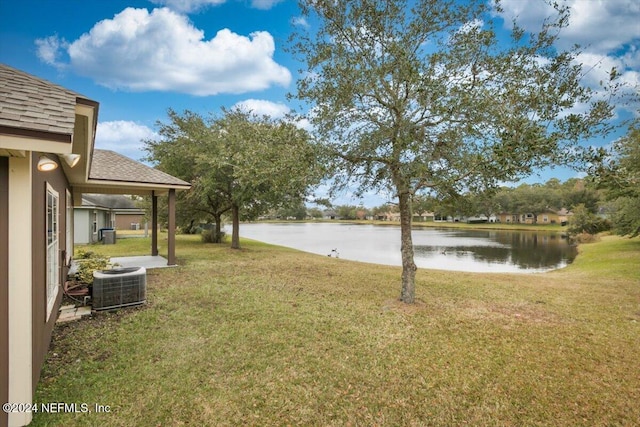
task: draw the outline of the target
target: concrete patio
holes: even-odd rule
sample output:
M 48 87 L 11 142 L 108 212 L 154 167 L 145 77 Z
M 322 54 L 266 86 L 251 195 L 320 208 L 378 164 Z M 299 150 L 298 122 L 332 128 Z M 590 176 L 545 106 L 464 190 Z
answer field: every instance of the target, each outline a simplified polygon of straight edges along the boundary
M 168 265 L 167 259 L 161 256 L 141 256 L 119 257 L 114 257 L 109 260 L 113 265 L 117 264 L 121 267 L 145 267 L 145 269 L 163 268 L 170 267 L 176 267 L 176 265 Z

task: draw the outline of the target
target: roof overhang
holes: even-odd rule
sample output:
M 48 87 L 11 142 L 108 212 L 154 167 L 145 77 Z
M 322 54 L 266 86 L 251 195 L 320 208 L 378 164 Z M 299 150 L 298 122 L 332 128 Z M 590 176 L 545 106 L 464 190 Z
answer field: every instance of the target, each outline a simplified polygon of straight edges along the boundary
M 65 154 L 76 154 L 80 155 L 80 159 L 76 167 L 70 168 L 63 160 L 62 164 L 65 174 L 72 185 L 86 182 L 88 178 L 91 164 L 91 159 L 94 147 L 96 128 L 97 130 L 98 108 L 99 103 L 81 98 L 77 98 L 75 110 L 75 119 L 73 141 L 70 152 Z
M 31 151 L 58 154 L 69 154 L 72 150 L 71 135 L 39 131 L 35 131 L 7 126 L 0 126 L 0 147 L 7 150 L 26 151 Z
M 171 190 L 181 191 L 190 189 L 191 185 L 187 182 L 179 179 L 163 172 L 110 150 L 104 150 L 94 149 L 91 158 L 89 177 L 81 181 L 71 182 L 75 193 L 127 194 L 134 195 L 161 195 L 166 194 Z
M 178 191 L 189 190 L 191 186 L 185 185 L 166 185 L 146 183 L 101 180 L 89 179 L 87 182 L 79 184 L 73 185 L 74 191 L 80 193 L 120 194 L 135 195 L 163 195 L 168 193 L 172 189 Z

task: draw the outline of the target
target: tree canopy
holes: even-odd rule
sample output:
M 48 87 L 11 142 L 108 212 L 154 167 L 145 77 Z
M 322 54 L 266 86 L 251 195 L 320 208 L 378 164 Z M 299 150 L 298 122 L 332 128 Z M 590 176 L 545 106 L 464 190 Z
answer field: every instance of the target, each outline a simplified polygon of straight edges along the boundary
M 310 105 L 309 119 L 316 135 L 330 154 L 337 169 L 336 186 L 357 184 L 360 190 L 390 190 L 397 198 L 401 217 L 402 261 L 403 266 L 401 300 L 411 304 L 415 298 L 415 270 L 411 232 L 411 214 L 413 197 L 423 191 L 439 194 L 480 191 L 529 175 L 534 168 L 571 161 L 580 141 L 607 131 L 613 107 L 606 101 L 594 98 L 594 91 L 580 84 L 582 69 L 575 60 L 579 50 L 557 51 L 553 45 L 560 31 L 568 25 L 568 8 L 556 5 L 557 16 L 546 20 L 538 33 L 527 33 L 514 22 L 510 40 L 499 40 L 496 29 L 499 24 L 485 0 L 462 2 L 451 0 L 362 0 L 346 1 L 304 0 L 299 3 L 304 14 L 315 26 L 315 31 L 296 33 L 292 39 L 291 49 L 308 66 L 299 82 L 296 96 Z
M 161 139 L 146 141 L 149 160 L 154 161 L 159 169 L 192 183 L 192 188 L 179 202 L 183 222 L 206 220 L 216 221 L 216 232 L 219 236 L 222 214 L 230 213 L 232 220 L 232 248 L 239 248 L 239 223 L 241 218 L 252 219 L 272 208 L 298 205 L 307 195 L 309 191 L 320 179 L 315 147 L 307 132 L 286 121 L 257 116 L 241 110 L 223 110 L 222 114 L 207 119 L 190 111 L 179 114 L 169 109 L 169 123 L 159 123 Z
M 630 128 L 629 133 L 616 142 L 608 155 L 599 159 L 594 165 L 593 173 L 599 186 L 607 190 L 607 196 L 612 202 L 612 219 L 614 230 L 619 234 L 634 237 L 640 235 L 640 126 L 636 125 Z

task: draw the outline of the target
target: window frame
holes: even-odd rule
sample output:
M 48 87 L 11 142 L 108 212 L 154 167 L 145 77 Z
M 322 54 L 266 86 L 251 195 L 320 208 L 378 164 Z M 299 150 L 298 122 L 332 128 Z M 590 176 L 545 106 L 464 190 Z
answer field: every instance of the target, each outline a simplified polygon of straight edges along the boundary
M 60 201 L 59 192 L 54 189 L 49 183 L 46 184 L 45 203 L 46 217 L 45 221 L 46 275 L 45 285 L 46 291 L 46 313 L 47 321 L 50 317 L 57 298 L 60 286 L 60 258 L 59 254 L 60 236 Z

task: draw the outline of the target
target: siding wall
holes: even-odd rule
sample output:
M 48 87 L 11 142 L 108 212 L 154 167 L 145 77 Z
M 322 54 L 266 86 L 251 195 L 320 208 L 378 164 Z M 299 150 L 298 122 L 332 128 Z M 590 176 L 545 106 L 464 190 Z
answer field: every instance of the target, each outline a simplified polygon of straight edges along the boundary
M 140 223 L 140 229 L 144 229 L 144 215 L 140 214 L 116 214 L 116 230 L 131 230 L 131 223 Z
M 8 351 L 9 333 L 8 302 L 8 249 L 8 196 L 9 182 L 8 161 L 8 157 L 0 157 L 0 404 L 8 402 L 9 386 L 9 355 Z M 8 424 L 8 416 L 4 411 L 0 411 L 0 427 L 6 427 Z
M 59 283 L 62 284 L 67 273 L 62 252 L 66 246 L 66 190 L 69 184 L 60 166 L 57 170 L 42 173 L 33 167 L 32 184 L 33 205 L 32 214 L 32 247 L 33 251 L 32 264 L 32 281 L 33 285 L 32 302 L 33 330 L 32 335 L 33 345 L 32 362 L 33 372 L 32 379 L 34 391 L 38 382 L 42 366 L 45 360 L 63 293 L 60 288 L 50 317 L 47 320 L 46 273 L 47 234 L 46 225 L 46 187 L 48 182 L 59 195 L 59 246 L 60 250 L 58 254 L 59 262 Z M 38 159 L 34 154 L 33 165 L 37 164 Z
M 87 244 L 91 242 L 91 233 L 92 223 L 90 217 L 92 215 L 92 211 L 87 210 L 83 209 L 74 209 L 74 243 L 81 244 Z

